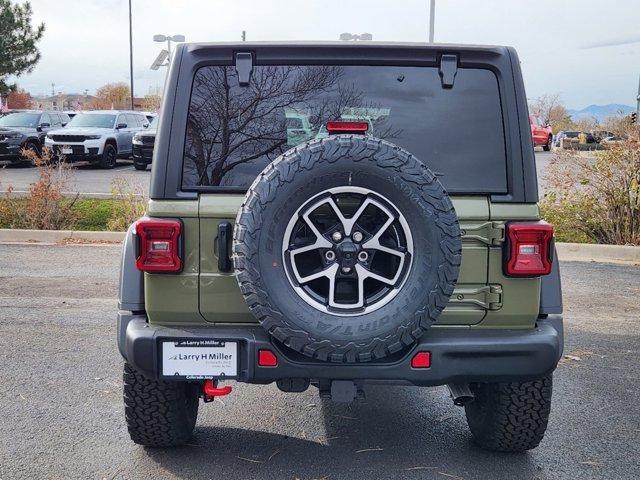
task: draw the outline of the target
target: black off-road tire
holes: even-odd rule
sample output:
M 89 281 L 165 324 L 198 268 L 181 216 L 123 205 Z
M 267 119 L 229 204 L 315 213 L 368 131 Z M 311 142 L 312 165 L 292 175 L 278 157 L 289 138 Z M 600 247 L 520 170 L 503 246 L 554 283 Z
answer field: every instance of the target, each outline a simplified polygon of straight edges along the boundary
M 145 377 L 125 362 L 123 375 L 124 387 L 124 397 L 126 422 L 131 439 L 138 444 L 151 447 L 167 447 L 183 445 L 192 437 L 196 422 L 199 403 L 198 385 L 184 382 L 178 382 L 151 380 Z
M 117 161 L 117 150 L 115 146 L 111 143 L 107 143 L 103 150 L 102 156 L 99 162 L 99 167 L 103 169 L 111 169 L 115 168 Z
M 460 231 L 453 204 L 435 175 L 415 157 L 403 149 L 384 140 L 358 135 L 337 135 L 322 139 L 311 140 L 285 153 L 265 168 L 250 188 L 237 217 L 234 231 L 233 258 L 240 289 L 251 311 L 267 331 L 286 346 L 312 358 L 339 363 L 365 362 L 385 357 L 412 345 L 436 320 L 447 304 L 458 277 L 461 255 Z M 388 197 L 411 223 L 416 247 L 413 256 L 413 262 L 405 283 L 391 301 L 375 311 L 346 317 L 329 314 L 310 306 L 297 295 L 286 276 L 281 250 L 285 227 L 297 209 L 327 188 L 333 188 L 347 185 L 365 187 Z
M 537 447 L 543 438 L 547 427 L 551 404 L 552 388 L 552 377 L 548 376 L 538 380 L 526 382 L 479 384 L 472 384 L 471 389 L 475 396 L 474 400 L 465 406 L 467 422 L 477 444 L 485 449 L 504 452 L 522 452 Z
M 552 136 L 549 136 L 548 139 L 547 143 L 543 146 L 543 150 L 546 151 L 550 151 L 552 147 Z

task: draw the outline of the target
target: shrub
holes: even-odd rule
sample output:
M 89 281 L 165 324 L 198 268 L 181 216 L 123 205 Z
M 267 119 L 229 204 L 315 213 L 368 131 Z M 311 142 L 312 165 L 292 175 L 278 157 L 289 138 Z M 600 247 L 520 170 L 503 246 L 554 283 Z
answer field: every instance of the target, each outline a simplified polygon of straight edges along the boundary
M 69 228 L 75 221 L 74 205 L 77 198 L 65 198 L 63 194 L 70 179 L 69 167 L 62 161 L 56 161 L 49 149 L 44 148 L 40 156 L 34 151 L 24 149 L 21 154 L 24 158 L 37 166 L 38 178 L 30 187 L 28 196 L 26 201 L 22 202 L 18 199 L 11 198 L 11 187 L 9 187 L 7 197 L 0 209 L 0 216 L 3 224 L 8 223 L 10 228 L 19 228 L 49 230 L 56 230 Z
M 608 244 L 625 244 L 640 245 L 640 129 L 636 125 L 628 127 L 623 140 L 607 150 L 596 152 L 595 158 L 582 155 L 577 152 L 556 151 L 547 172 L 548 193 L 540 204 L 543 217 L 555 225 L 557 238 L 562 241 L 586 241 Z
M 131 223 L 144 215 L 146 207 L 146 203 L 143 191 L 139 186 L 132 187 L 127 180 L 121 177 L 117 177 L 113 180 L 112 187 L 112 194 L 116 200 L 116 205 L 112 212 L 107 225 L 109 230 L 118 231 L 126 231 Z

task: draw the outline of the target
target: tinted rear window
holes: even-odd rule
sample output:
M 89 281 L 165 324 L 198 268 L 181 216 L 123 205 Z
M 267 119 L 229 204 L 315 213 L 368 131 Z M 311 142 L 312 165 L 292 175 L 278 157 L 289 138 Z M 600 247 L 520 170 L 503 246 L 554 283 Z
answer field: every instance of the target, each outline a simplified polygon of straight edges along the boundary
M 305 141 L 327 135 L 325 125 L 328 120 L 358 120 L 369 122 L 368 134 L 388 140 L 403 147 L 418 157 L 438 175 L 446 188 L 452 192 L 469 193 L 506 193 L 506 160 L 503 121 L 497 79 L 490 70 L 458 69 L 454 89 L 443 89 L 437 68 L 420 67 L 370 66 L 254 66 L 249 87 L 239 87 L 235 67 L 209 66 L 200 68 L 195 76 L 187 123 L 183 173 L 183 188 L 216 187 L 246 189 L 265 166 L 283 152 Z

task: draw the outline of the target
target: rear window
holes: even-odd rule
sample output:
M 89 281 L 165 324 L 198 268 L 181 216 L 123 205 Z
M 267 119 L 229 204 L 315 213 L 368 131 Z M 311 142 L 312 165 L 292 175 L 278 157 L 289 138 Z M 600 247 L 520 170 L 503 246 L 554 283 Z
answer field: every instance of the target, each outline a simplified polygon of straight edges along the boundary
M 478 69 L 458 69 L 453 89 L 443 89 L 437 68 L 381 66 L 254 66 L 249 86 L 240 87 L 234 66 L 209 66 L 198 69 L 194 79 L 187 123 L 183 170 L 183 189 L 222 187 L 226 189 L 245 190 L 268 163 L 285 151 L 305 141 L 326 136 L 326 122 L 332 120 L 356 120 L 369 122 L 368 134 L 391 141 L 415 155 L 436 173 L 449 191 L 464 193 L 506 193 L 506 157 L 502 114 L 497 79 L 491 71 Z

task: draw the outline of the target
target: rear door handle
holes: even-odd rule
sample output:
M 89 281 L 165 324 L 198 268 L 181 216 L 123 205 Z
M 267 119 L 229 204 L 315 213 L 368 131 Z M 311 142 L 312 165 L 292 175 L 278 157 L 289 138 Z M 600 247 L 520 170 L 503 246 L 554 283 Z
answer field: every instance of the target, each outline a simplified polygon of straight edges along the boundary
M 232 229 L 231 223 L 227 221 L 223 221 L 218 224 L 217 246 L 218 254 L 218 270 L 222 272 L 230 272 L 232 269 L 232 262 L 230 256 L 231 249 Z

